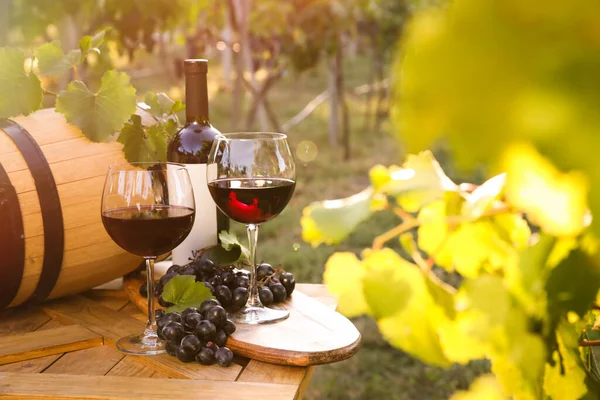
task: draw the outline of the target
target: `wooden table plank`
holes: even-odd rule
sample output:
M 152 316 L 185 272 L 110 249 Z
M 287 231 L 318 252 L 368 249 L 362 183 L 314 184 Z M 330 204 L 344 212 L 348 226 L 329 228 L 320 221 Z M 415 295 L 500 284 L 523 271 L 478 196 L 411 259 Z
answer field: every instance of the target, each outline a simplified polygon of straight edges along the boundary
M 129 298 L 126 293 L 122 290 L 100 289 L 96 290 L 90 290 L 82 293 L 82 295 L 102 305 L 113 310 L 118 311 L 124 307 L 130 302 Z
M 142 333 L 146 325 L 136 319 L 112 310 L 82 296 L 74 296 L 45 304 L 44 309 L 47 313 L 60 320 L 69 321 L 84 326 L 90 330 L 103 336 L 105 344 L 115 347 L 116 341 L 122 337 L 131 334 Z M 234 381 L 241 371 L 242 367 L 237 364 L 227 368 L 223 368 L 215 365 L 211 366 L 205 366 L 195 363 L 184 364 L 174 357 L 165 354 L 160 356 L 148 357 L 136 357 L 137 361 L 171 378 Z
M 120 310 L 119 311 L 122 315 L 126 315 L 134 318 L 145 323 L 147 322 L 147 315 L 143 314 L 137 306 L 133 302 L 129 302 L 127 305 Z
M 62 356 L 62 353 L 60 354 L 51 355 L 34 359 L 21 361 L 4 365 L 0 365 L 0 372 L 11 372 L 34 373 L 39 373 L 43 371 L 47 368 L 59 358 Z
M 90 375 L 104 375 L 110 371 L 113 367 L 123 359 L 124 355 L 108 346 L 99 346 L 82 350 L 67 353 L 44 371 L 44 374 Z M 74 381 L 80 379 L 79 378 L 70 378 Z
M 335 296 L 328 292 L 327 287 L 323 284 L 297 284 L 295 289 L 311 297 L 312 298 L 321 302 L 333 309 L 337 309 L 337 300 Z
M 169 377 L 147 366 L 140 363 L 130 356 L 125 356 L 122 360 L 111 369 L 106 375 L 109 376 L 137 377 L 158 378 L 167 378 Z
M 50 320 L 50 317 L 43 312 L 39 307 L 16 307 L 3 311 L 0 317 L 0 337 L 3 337 L 11 335 L 19 335 L 23 333 L 34 331 Z
M 44 329 L 16 336 L 12 336 L 0 338 L 0 365 L 6 364 L 29 359 L 88 348 L 103 345 L 103 340 L 101 336 L 79 325 L 66 326 L 50 329 Z
M 75 379 L 68 375 L 44 374 L 0 373 L 0 392 L 4 397 L 54 399 L 109 399 L 113 400 L 162 399 L 168 400 L 177 399 L 181 400 L 194 399 L 229 400 L 254 400 L 258 397 L 262 400 L 293 400 L 296 394 L 297 387 L 293 385 L 248 383 L 166 379 L 157 384 L 156 380 L 149 378 L 121 377 L 109 376 L 80 376 Z

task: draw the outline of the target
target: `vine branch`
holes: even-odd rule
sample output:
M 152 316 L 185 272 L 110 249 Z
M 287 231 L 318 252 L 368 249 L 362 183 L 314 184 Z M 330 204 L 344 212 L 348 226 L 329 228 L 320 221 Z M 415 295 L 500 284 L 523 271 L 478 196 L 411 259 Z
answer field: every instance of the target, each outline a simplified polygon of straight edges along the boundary
M 401 215 L 403 217 L 403 222 L 399 225 L 391 229 L 376 237 L 373 241 L 372 247 L 374 250 L 378 250 L 382 249 L 384 244 L 390 240 L 414 228 L 421 226 L 423 223 L 429 221 L 420 221 L 416 218 L 402 210 L 401 214 L 399 212 L 400 208 L 394 208 L 393 210 L 397 215 Z M 456 225 L 465 222 L 473 222 L 483 218 L 494 216 L 511 212 L 511 209 L 507 206 L 506 206 L 489 209 L 477 218 L 473 218 L 469 216 L 456 215 L 445 218 L 444 223 L 451 225 Z

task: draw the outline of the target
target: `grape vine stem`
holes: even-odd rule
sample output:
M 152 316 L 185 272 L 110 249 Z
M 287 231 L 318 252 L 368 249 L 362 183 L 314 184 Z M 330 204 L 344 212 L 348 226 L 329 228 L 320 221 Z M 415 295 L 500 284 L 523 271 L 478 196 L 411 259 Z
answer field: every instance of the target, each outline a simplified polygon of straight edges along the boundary
M 374 250 L 378 250 L 382 249 L 385 243 L 412 229 L 420 226 L 429 221 L 420 221 L 415 217 L 403 211 L 401 215 L 396 208 L 392 210 L 397 214 L 403 216 L 403 222 L 397 226 L 376 237 L 373 241 L 372 247 Z M 473 222 L 483 218 L 514 212 L 507 206 L 503 206 L 501 207 L 496 207 L 486 211 L 476 218 L 469 216 L 457 215 L 449 216 L 443 221 L 449 225 L 457 225 L 464 222 Z

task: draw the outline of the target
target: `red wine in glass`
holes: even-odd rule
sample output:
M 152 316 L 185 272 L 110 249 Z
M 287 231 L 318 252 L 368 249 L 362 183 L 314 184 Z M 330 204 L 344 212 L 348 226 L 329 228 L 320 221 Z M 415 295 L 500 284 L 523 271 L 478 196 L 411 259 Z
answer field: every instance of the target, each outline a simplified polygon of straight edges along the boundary
M 101 217 L 105 228 L 110 237 L 121 247 L 127 251 L 144 258 L 146 262 L 146 274 L 148 293 L 153 294 L 154 272 L 154 262 L 157 257 L 172 250 L 188 236 L 195 219 L 195 202 L 191 181 L 187 170 L 180 164 L 170 163 L 144 162 L 113 165 L 108 170 L 103 191 L 101 209 Z M 148 324 L 142 334 L 126 336 L 117 341 L 116 348 L 125 353 L 137 355 L 153 355 L 165 353 L 165 342 L 158 337 L 154 306 L 154 298 L 151 294 L 148 298 Z
M 111 237 L 120 247 L 133 254 L 145 257 L 149 257 L 166 253 L 177 246 L 185 239 L 193 224 L 195 211 L 189 207 L 165 205 L 144 205 L 139 207 L 134 206 L 105 210 L 102 214 L 102 220 L 106 230 Z
M 270 220 L 277 216 L 286 206 L 291 198 L 295 187 L 295 181 L 281 178 L 245 178 L 237 179 L 223 179 L 212 181 L 207 185 L 218 208 L 231 219 L 244 224 L 259 224 Z

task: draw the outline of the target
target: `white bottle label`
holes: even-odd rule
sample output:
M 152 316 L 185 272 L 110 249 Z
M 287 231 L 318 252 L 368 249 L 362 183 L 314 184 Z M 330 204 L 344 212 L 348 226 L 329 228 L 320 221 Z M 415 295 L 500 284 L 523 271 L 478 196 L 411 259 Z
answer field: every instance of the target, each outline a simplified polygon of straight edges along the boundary
M 173 263 L 179 265 L 183 265 L 188 263 L 192 257 L 192 252 L 207 247 L 217 245 L 217 212 L 216 206 L 208 189 L 206 177 L 206 164 L 185 164 L 191 180 L 193 188 L 195 200 L 195 219 L 193 227 L 190 233 L 184 241 L 176 248 L 172 252 Z

